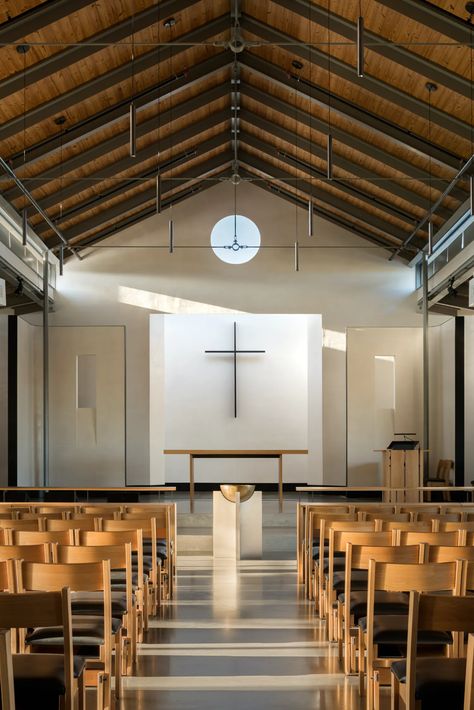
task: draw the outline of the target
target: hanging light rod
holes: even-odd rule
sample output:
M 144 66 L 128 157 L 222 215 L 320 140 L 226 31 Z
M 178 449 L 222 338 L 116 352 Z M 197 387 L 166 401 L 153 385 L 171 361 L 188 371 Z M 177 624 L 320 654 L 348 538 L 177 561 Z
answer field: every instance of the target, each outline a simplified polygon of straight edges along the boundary
M 433 252 L 433 241 L 434 231 L 433 222 L 431 218 L 428 223 L 428 255 L 431 256 Z
M 22 212 L 22 244 L 23 246 L 27 246 L 28 227 L 28 211 L 26 206 L 25 206 Z
M 470 195 L 470 216 L 474 218 L 474 175 L 472 174 L 471 174 L 469 179 Z
M 357 22 L 357 41 L 356 45 L 357 55 L 357 77 L 364 78 L 365 58 L 364 35 L 364 18 L 361 16 L 359 16 Z
M 171 220 L 170 218 L 168 227 L 169 237 L 169 244 L 168 246 L 169 252 L 171 255 L 174 251 L 174 224 L 172 218 Z
M 134 101 L 131 101 L 129 109 L 129 130 L 130 128 L 129 141 L 130 157 L 136 158 L 136 106 Z
M 294 248 L 294 267 L 296 272 L 299 272 L 299 245 L 298 241 L 295 241 Z
M 333 177 L 333 138 L 331 134 L 328 134 L 327 139 L 327 179 L 332 181 Z
M 314 236 L 314 207 L 312 198 L 311 198 L 308 203 L 308 234 L 309 238 Z
M 64 265 L 64 245 L 61 244 L 59 251 L 59 275 L 63 277 Z
M 157 214 L 161 214 L 162 208 L 162 189 L 161 172 L 159 168 L 156 177 L 156 210 Z

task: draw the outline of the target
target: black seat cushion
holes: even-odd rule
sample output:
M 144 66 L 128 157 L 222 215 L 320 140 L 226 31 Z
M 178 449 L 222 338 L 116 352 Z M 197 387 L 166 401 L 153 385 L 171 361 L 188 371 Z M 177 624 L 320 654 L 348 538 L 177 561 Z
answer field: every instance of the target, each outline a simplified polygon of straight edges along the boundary
M 85 646 L 98 646 L 102 645 L 104 641 L 103 626 L 103 618 L 99 616 L 75 616 L 72 620 L 72 634 L 74 647 Z M 27 634 L 26 639 L 27 645 L 42 646 L 60 646 L 63 642 L 63 629 L 60 625 L 50 627 L 39 627 Z M 112 634 L 115 635 L 123 625 L 121 619 L 112 618 Z
M 111 570 L 111 578 L 112 588 L 116 584 L 126 584 L 126 574 L 125 570 Z M 132 573 L 132 584 L 137 587 L 139 580 L 137 572 Z M 145 580 L 145 573 L 144 578 Z
M 449 708 L 449 710 L 463 710 L 466 663 L 466 659 L 428 657 L 430 658 L 418 658 L 416 662 L 416 675 L 415 698 L 421 702 L 423 710 L 433 710 Z M 406 683 L 406 660 L 393 662 L 391 669 L 401 683 Z
M 409 595 L 405 593 L 375 591 L 374 604 L 375 614 L 407 614 L 409 602 Z M 351 592 L 349 606 L 350 614 L 354 616 L 354 622 L 357 624 L 360 618 L 365 617 L 367 613 L 367 591 Z M 345 593 L 338 595 L 338 599 L 341 603 L 345 603 Z
M 358 591 L 367 589 L 368 581 L 368 572 L 365 570 L 353 570 L 351 573 L 351 590 Z M 338 571 L 334 573 L 333 582 L 333 589 L 337 592 L 343 592 L 345 587 L 345 571 Z
M 14 677 L 15 700 L 16 710 L 29 710 L 33 707 L 46 710 L 58 707 L 58 699 L 65 694 L 64 662 L 62 656 L 57 654 L 14 654 L 12 658 Z M 85 665 L 85 659 L 79 656 L 74 656 L 73 663 L 74 677 L 78 678 L 83 672 Z
M 155 550 L 156 556 L 163 560 L 167 559 L 166 549 L 166 544 L 158 541 Z M 152 545 L 151 541 L 144 541 L 143 546 L 144 551 L 145 555 L 151 555 L 152 549 Z
M 408 623 L 408 616 L 403 614 L 391 615 L 378 615 L 374 616 L 374 630 L 373 639 L 375 644 L 406 646 L 407 641 Z M 421 630 L 418 636 L 418 643 L 425 645 L 444 645 L 452 643 L 452 635 L 448 632 Z M 367 617 L 363 617 L 359 620 L 359 624 L 365 632 L 367 629 Z
M 319 560 L 320 554 L 320 550 L 319 545 L 313 545 L 313 560 Z M 341 551 L 337 551 L 334 553 L 334 557 L 340 558 L 344 558 L 345 557 L 345 553 Z M 325 544 L 324 551 L 324 555 L 326 558 L 329 553 L 329 547 Z
M 345 571 L 345 558 L 341 557 L 334 557 L 333 563 L 333 567 L 334 571 Z M 329 570 L 329 560 L 326 556 L 323 566 L 323 571 L 328 574 Z
M 73 615 L 82 615 L 87 614 L 96 616 L 100 616 L 103 612 L 103 596 L 102 592 L 74 592 L 71 596 L 71 603 Z M 112 591 L 111 595 L 112 607 L 112 616 L 118 618 L 127 612 L 127 599 L 126 594 L 122 591 Z

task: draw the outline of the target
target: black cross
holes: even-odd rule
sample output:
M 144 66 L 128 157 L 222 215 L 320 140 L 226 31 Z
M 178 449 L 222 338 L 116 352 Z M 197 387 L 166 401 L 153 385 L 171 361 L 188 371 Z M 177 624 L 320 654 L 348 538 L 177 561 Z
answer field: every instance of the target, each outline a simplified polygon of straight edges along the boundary
M 233 354 L 234 384 L 234 418 L 237 418 L 237 355 L 242 354 L 250 354 L 265 353 L 265 350 L 237 350 L 237 323 L 234 321 L 234 342 L 232 350 L 205 350 L 205 353 L 216 354 Z

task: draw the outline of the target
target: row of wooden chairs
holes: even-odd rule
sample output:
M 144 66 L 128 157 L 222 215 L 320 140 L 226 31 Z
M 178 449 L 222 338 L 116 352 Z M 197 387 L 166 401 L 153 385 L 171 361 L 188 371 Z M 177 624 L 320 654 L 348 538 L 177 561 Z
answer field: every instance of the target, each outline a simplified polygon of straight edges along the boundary
M 297 513 L 297 557 L 299 581 L 304 584 L 308 598 L 312 599 L 314 569 L 313 564 L 313 557 L 319 546 L 319 526 L 321 519 L 339 516 L 343 519 L 347 519 L 363 521 L 376 519 L 404 523 L 420 521 L 429 523 L 434 520 L 439 519 L 440 523 L 474 521 L 474 506 L 470 504 L 451 505 L 413 504 L 397 505 L 373 503 L 363 503 L 355 505 L 298 504 Z
M 390 680 L 390 668 L 394 659 L 377 655 L 380 640 L 406 646 L 408 603 L 407 592 L 447 591 L 458 596 L 474 588 L 474 534 L 468 522 L 460 525 L 448 520 L 444 525 L 451 529 L 439 530 L 439 522 L 436 518 L 429 523 L 403 522 L 404 529 L 399 529 L 390 521 L 389 529 L 381 530 L 380 521 L 344 520 L 323 520 L 329 542 L 328 559 L 321 564 L 324 592 L 320 598 L 320 615 L 327 618 L 329 638 L 338 642 L 340 656 L 344 655 L 345 673 L 353 672 L 358 658 L 359 685 L 363 693 L 365 668 L 367 676 L 367 708 L 379 708 L 379 685 Z M 405 687 L 406 664 L 394 665 L 392 682 L 392 708 L 398 708 L 399 695 L 406 704 L 406 693 L 413 694 L 413 685 Z M 466 673 L 466 682 L 470 678 L 465 661 L 457 659 L 463 646 L 459 641 L 454 652 L 446 640 L 446 635 L 438 634 L 435 651 L 441 647 L 458 660 L 456 681 L 459 681 L 459 672 Z M 372 578 L 371 564 L 398 566 L 399 579 L 396 584 L 393 576 L 383 585 L 378 577 Z M 472 694 L 466 691 L 466 702 L 471 702 Z M 443 631 L 460 631 L 448 625 Z M 468 624 L 462 630 L 469 632 L 474 631 Z M 335 557 L 338 553 L 344 555 L 341 567 L 341 558 Z M 417 706 L 405 704 L 411 710 Z
M 0 518 L 0 565 L 5 572 L 3 589 L 6 594 L 0 596 L 0 618 L 8 619 L 8 615 L 2 616 L 2 604 L 13 595 L 31 591 L 27 573 L 31 564 L 43 569 L 42 583 L 35 583 L 34 590 L 61 593 L 67 587 L 71 605 L 72 646 L 79 645 L 78 653 L 90 651 L 80 642 L 87 638 L 89 647 L 99 647 L 97 658 L 87 658 L 86 664 L 73 663 L 82 669 L 64 691 L 61 707 L 83 707 L 85 687 L 93 683 L 97 688 L 97 708 L 110 708 L 113 696 L 120 698 L 122 691 L 122 676 L 131 672 L 137 657 L 137 644 L 142 638 L 150 616 L 158 610 L 164 598 L 173 595 L 174 559 L 176 553 L 175 534 L 169 511 L 146 505 L 130 507 L 91 506 L 86 510 L 69 509 L 59 506 L 50 511 L 49 506 L 11 513 Z M 45 659 L 53 649 L 66 657 L 65 633 L 55 628 L 52 635 L 42 629 L 45 623 L 29 623 L 23 626 L 17 628 L 35 628 L 33 632 L 14 635 L 12 673 L 18 684 L 28 676 L 21 669 L 31 671 L 42 663 L 36 657 Z M 98 563 L 102 566 L 102 584 L 97 587 L 97 579 L 88 587 L 80 577 L 79 570 Z M 7 632 L 16 626 L 12 623 L 0 638 L 0 651 L 8 651 Z M 112 649 L 115 657 L 115 692 L 111 693 Z M 35 656 L 35 666 L 25 666 L 24 655 Z M 159 528 L 156 519 L 164 520 L 162 513 L 168 514 L 169 524 Z M 8 666 L 6 655 L 4 664 L 0 657 L 0 673 Z M 9 707 L 7 697 L 2 696 L 3 708 Z M 73 695 L 75 704 L 64 705 Z M 103 565 L 108 566 L 108 574 Z

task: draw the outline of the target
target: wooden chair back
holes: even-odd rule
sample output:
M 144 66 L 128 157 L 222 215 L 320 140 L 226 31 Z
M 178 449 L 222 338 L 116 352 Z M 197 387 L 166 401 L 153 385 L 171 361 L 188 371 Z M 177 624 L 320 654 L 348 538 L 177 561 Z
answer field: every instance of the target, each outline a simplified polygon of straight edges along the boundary
M 89 517 L 82 519 L 63 519 L 45 520 L 45 529 L 49 532 L 55 532 L 69 530 L 90 530 L 92 531 L 101 529 L 101 522 L 100 518 Z
M 463 530 L 467 532 L 474 532 L 474 521 L 450 522 L 446 522 L 438 521 L 437 530 L 443 532 L 449 532 Z
M 113 531 L 78 531 L 78 538 L 80 546 L 98 546 L 121 545 L 129 544 L 131 547 L 131 551 L 137 553 L 137 567 L 138 587 L 143 590 L 143 538 L 141 530 L 117 530 Z
M 44 525 L 43 518 L 36 518 L 38 519 L 26 520 L 21 520 L 17 519 L 13 520 L 8 520 L 4 519 L 0 520 L 0 528 L 5 529 L 13 530 L 36 531 L 40 531 L 44 530 Z
M 98 505 L 96 504 L 94 505 L 83 505 L 78 513 L 82 513 L 88 515 L 92 515 L 98 517 L 106 516 L 108 515 L 112 516 L 116 513 L 120 513 L 122 509 L 122 506 L 113 504 Z
M 69 588 L 65 587 L 58 591 L 41 592 L 43 591 L 2 594 L 0 598 L 0 627 L 7 629 L 22 629 L 42 627 L 54 627 L 59 626 L 63 628 L 64 648 L 63 656 L 64 662 L 64 677 L 65 693 L 61 707 L 65 710 L 73 710 L 75 706 L 74 695 L 73 651 L 71 601 Z M 14 704 L 5 706 L 3 700 L 4 683 L 10 683 L 13 679 L 13 668 L 11 668 L 11 680 L 6 673 L 8 666 L 8 644 L 2 643 L 0 647 L 0 680 L 2 691 L 2 707 L 15 708 Z M 32 697 L 32 706 L 34 706 L 34 697 Z M 9 649 L 11 651 L 11 642 Z
M 59 504 L 47 504 L 45 505 L 35 505 L 33 508 L 33 512 L 41 514 L 55 514 L 66 517 L 79 511 L 80 506 L 76 505 L 67 506 L 63 506 Z
M 453 562 L 457 560 L 463 560 L 474 561 L 474 546 L 428 545 L 427 548 L 427 562 L 431 562 L 435 563 L 440 562 Z
M 464 544 L 465 539 L 465 535 L 464 531 L 436 532 L 405 531 L 401 530 L 396 532 L 397 536 L 397 544 L 403 545 L 418 544 L 423 543 L 433 545 L 449 545 L 456 546 Z
M 60 519 L 67 519 L 70 513 L 60 512 L 49 512 L 45 513 L 33 512 L 22 512 L 18 513 L 17 519 L 24 521 L 29 520 L 38 520 L 40 519 L 46 521 L 47 519 L 51 519 L 55 520 Z
M 370 559 L 380 562 L 404 564 L 418 564 L 424 562 L 424 546 L 420 545 L 394 546 L 394 545 L 362 544 L 347 540 L 346 545 L 346 580 L 351 576 L 347 574 L 351 569 L 368 570 Z M 378 535 L 387 533 L 375 533 Z
M 431 593 L 443 591 L 449 591 L 455 595 L 461 594 L 463 565 L 462 561 L 438 563 L 406 564 L 377 562 L 370 559 L 369 564 L 368 593 L 368 603 L 370 599 L 373 605 L 373 595 L 375 591 L 408 592 L 414 590 L 425 593 Z
M 402 522 L 404 523 L 411 522 L 411 513 L 385 513 L 378 511 L 380 512 L 364 512 L 362 520 L 378 520 L 385 521 Z M 362 515 L 362 513 L 359 514 Z
M 412 513 L 423 512 L 432 513 L 436 514 L 441 512 L 441 505 L 437 504 L 417 503 L 411 504 L 406 504 L 398 506 L 398 512 L 408 512 Z
M 399 521 L 383 520 L 383 518 L 380 522 L 380 528 L 384 531 L 400 530 L 405 531 L 415 531 L 432 532 L 432 524 L 428 522 L 407 522 Z
M 19 563 L 18 582 L 22 591 L 60 591 L 66 586 L 73 592 L 79 592 L 96 591 L 103 592 L 104 607 L 103 616 L 104 642 L 103 646 L 104 652 L 103 660 L 105 672 L 110 676 L 111 670 L 112 627 L 111 584 L 111 578 L 110 561 L 70 564 L 50 564 L 23 562 Z
M 52 531 L 38 531 L 16 530 L 11 532 L 11 544 L 18 545 L 32 545 L 44 543 L 71 544 L 75 544 L 76 537 L 74 530 Z
M 24 545 L 0 545 L 0 560 L 23 560 L 31 562 L 40 562 L 47 563 L 52 561 L 50 545 L 46 543 L 38 543 L 40 544 Z
M 432 594 L 421 594 L 415 590 L 410 592 L 408 628 L 406 679 L 405 696 L 405 704 L 406 710 L 413 710 L 417 707 L 415 694 L 416 684 L 416 664 L 418 645 L 417 640 L 419 631 L 431 631 L 452 632 L 457 636 L 466 633 L 474 633 L 474 597 L 456 596 L 448 596 Z M 457 655 L 456 646 L 454 646 L 454 655 Z
M 416 515 L 416 521 L 429 521 L 436 520 L 442 522 L 458 522 L 462 520 L 463 514 L 461 513 L 434 513 L 418 512 Z

